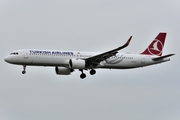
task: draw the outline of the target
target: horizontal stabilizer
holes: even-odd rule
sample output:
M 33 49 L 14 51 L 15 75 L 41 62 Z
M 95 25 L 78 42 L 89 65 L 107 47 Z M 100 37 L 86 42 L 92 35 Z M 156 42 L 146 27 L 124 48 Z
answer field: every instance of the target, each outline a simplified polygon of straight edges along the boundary
M 161 60 L 168 57 L 175 55 L 176 54 L 167 54 L 169 55 L 160 56 L 162 57 L 153 58 L 152 60 L 156 61 Z

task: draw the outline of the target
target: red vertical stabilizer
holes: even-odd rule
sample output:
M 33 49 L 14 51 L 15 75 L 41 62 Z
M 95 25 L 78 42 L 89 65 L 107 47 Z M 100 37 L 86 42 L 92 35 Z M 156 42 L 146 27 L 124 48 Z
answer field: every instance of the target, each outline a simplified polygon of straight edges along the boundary
M 154 55 L 161 56 L 163 51 L 164 43 L 165 43 L 166 33 L 159 33 L 157 36 L 151 43 L 145 51 L 140 54 L 144 54 L 149 55 Z

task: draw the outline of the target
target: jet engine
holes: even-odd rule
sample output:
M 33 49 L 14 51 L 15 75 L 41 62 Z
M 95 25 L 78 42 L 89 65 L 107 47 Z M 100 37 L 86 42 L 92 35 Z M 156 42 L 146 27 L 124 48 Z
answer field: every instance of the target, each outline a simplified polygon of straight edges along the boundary
M 71 69 L 84 69 L 85 67 L 85 60 L 77 59 L 70 59 L 69 61 L 69 65 Z
M 70 75 L 71 71 L 73 71 L 69 68 L 65 67 L 55 67 L 55 71 L 57 75 Z

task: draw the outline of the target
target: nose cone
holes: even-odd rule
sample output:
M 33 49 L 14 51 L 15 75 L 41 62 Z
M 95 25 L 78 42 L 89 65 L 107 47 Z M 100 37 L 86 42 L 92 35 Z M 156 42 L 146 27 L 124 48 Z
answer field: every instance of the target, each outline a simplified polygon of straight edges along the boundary
M 9 64 L 11 61 L 11 60 L 10 56 L 6 56 L 4 59 L 4 61 L 8 62 Z

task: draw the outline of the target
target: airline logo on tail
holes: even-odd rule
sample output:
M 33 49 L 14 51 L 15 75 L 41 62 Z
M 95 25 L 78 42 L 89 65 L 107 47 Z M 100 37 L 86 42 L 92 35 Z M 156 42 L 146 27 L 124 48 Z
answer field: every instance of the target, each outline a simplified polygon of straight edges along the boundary
M 155 39 L 152 43 L 148 48 L 149 53 L 151 53 L 151 55 L 158 55 L 158 57 L 161 53 L 162 55 L 163 46 L 162 42 L 159 40 Z
M 158 35 L 152 42 L 144 52 L 140 54 L 154 55 L 161 56 L 162 54 L 163 49 L 166 36 L 166 33 L 159 33 Z

